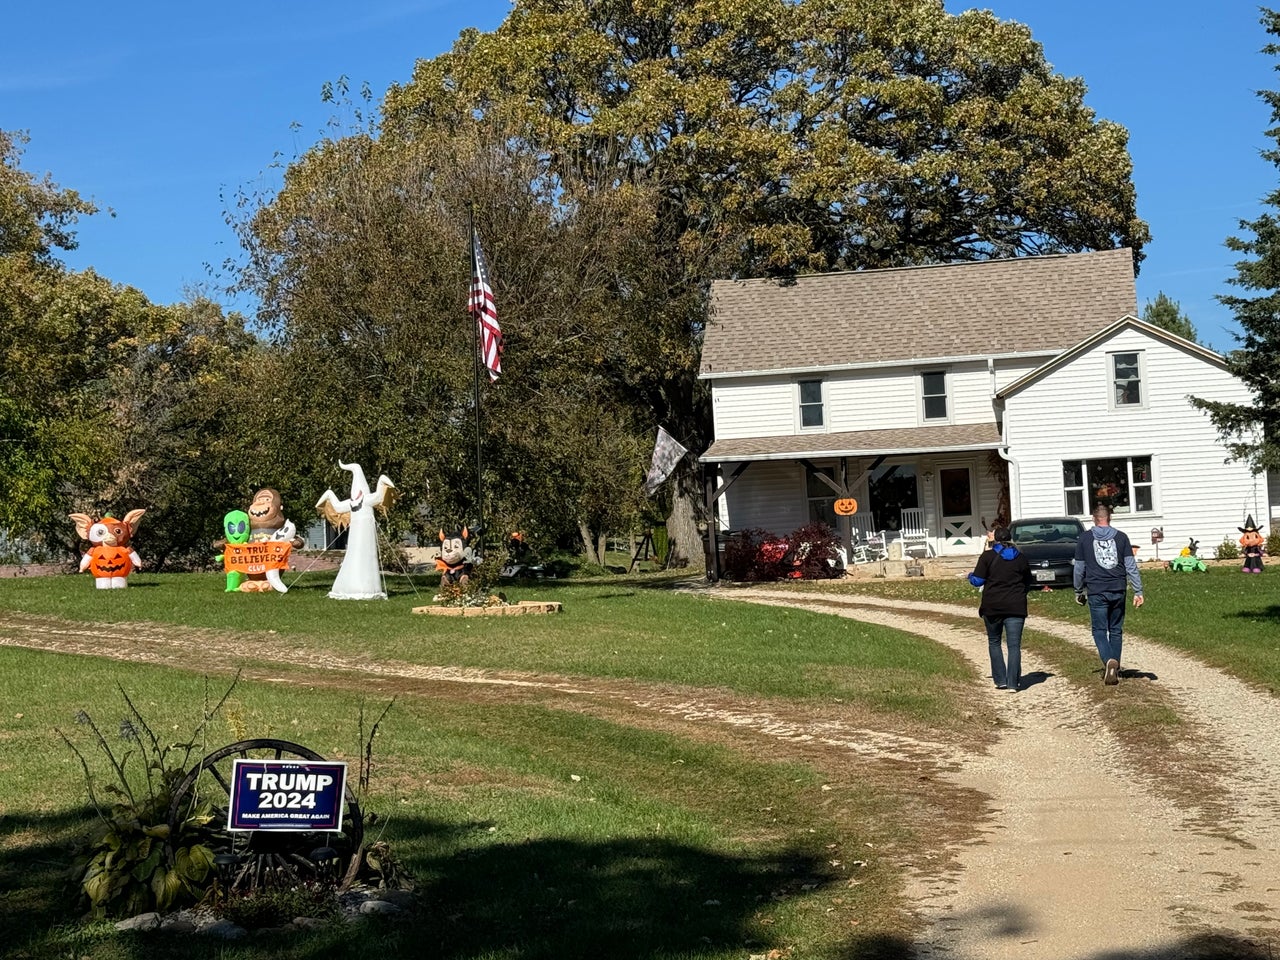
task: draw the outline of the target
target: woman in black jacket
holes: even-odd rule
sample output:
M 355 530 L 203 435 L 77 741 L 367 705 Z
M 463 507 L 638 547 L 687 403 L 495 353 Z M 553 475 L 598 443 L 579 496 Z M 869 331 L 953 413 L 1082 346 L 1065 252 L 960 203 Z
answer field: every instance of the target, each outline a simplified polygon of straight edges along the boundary
M 969 575 L 969 582 L 983 591 L 979 611 L 986 625 L 992 674 L 996 688 L 1017 692 L 1021 681 L 1020 643 L 1027 613 L 1027 593 L 1033 584 L 1029 561 L 1011 544 L 1009 528 L 1002 526 L 995 529 L 993 546 L 981 554 L 974 571 Z M 1002 635 L 1008 648 L 1007 670 L 1001 645 Z

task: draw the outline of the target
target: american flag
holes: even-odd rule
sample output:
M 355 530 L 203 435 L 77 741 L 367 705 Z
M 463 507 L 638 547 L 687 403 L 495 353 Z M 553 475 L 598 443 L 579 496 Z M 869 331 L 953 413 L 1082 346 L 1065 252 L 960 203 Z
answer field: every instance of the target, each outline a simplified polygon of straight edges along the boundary
M 482 251 L 478 237 L 473 230 L 472 237 L 473 270 L 468 307 L 468 311 L 479 326 L 481 354 L 491 380 L 495 382 L 501 372 L 501 358 L 503 347 L 503 337 L 498 322 L 496 307 L 490 282 L 488 266 Z

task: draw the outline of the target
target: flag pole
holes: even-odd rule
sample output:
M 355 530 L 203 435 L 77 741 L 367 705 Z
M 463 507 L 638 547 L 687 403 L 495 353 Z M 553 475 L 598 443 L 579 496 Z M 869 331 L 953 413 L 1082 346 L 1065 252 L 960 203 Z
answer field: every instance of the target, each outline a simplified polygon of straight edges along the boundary
M 475 439 L 476 489 L 476 523 L 483 537 L 483 488 L 481 426 L 481 379 L 480 368 L 483 363 L 483 355 L 481 351 L 480 318 L 472 314 L 474 345 L 473 354 L 474 376 Z M 475 203 L 470 203 L 469 214 L 471 248 L 470 252 L 473 277 L 478 267 L 476 253 Z

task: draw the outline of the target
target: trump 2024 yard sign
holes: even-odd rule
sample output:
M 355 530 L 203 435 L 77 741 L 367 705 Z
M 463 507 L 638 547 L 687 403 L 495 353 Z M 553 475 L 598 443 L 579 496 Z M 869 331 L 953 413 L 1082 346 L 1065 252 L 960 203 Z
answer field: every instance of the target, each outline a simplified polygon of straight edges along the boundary
M 272 830 L 291 831 L 341 831 L 345 792 L 346 764 L 341 762 L 235 759 L 233 766 L 227 829 L 234 831 Z

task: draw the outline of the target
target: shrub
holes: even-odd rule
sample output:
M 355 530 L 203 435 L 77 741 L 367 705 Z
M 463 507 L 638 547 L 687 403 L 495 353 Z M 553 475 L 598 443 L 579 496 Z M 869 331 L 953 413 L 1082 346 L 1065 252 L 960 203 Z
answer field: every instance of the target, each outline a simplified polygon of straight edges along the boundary
M 840 548 L 842 544 L 840 536 L 824 523 L 819 521 L 800 527 L 787 538 L 792 547 L 788 556 L 793 570 L 798 572 L 800 577 L 806 579 L 827 579 L 841 576 L 843 572 L 840 562 Z
M 1274 557 L 1280 556 L 1280 531 L 1274 531 L 1267 536 L 1264 547 L 1266 555 Z
M 1216 559 L 1221 560 L 1232 560 L 1239 559 L 1240 555 L 1239 547 L 1237 543 L 1229 538 L 1224 538 L 1223 542 L 1217 546 L 1215 554 Z
M 785 576 L 787 568 L 783 559 L 786 553 L 785 542 L 772 533 L 758 527 L 738 532 L 727 540 L 724 549 L 723 573 L 726 579 L 741 582 L 756 582 L 778 580 Z

